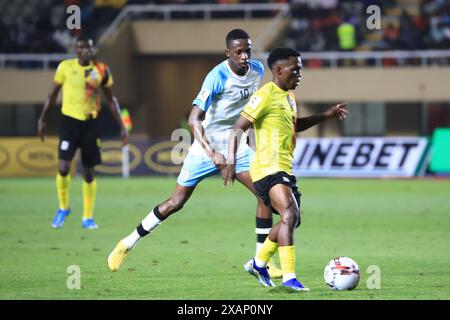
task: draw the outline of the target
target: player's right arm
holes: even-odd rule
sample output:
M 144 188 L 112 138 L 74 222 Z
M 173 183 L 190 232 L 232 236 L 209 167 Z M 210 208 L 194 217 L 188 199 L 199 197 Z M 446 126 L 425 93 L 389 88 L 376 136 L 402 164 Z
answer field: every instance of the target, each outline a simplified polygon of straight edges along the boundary
M 38 124 L 37 126 L 38 130 L 38 134 L 42 142 L 44 142 L 44 138 L 46 125 L 45 118 L 48 111 L 51 108 L 56 104 L 56 100 L 61 89 L 62 86 L 63 85 L 55 82 L 53 85 L 53 87 L 44 104 L 44 106 L 38 119 Z
M 67 65 L 66 60 L 60 63 L 57 68 L 54 78 L 53 87 L 44 104 L 44 106 L 38 119 L 38 134 L 42 142 L 44 142 L 45 129 L 46 125 L 45 118 L 48 111 L 51 108 L 55 105 L 59 93 L 65 80 L 65 77 Z
M 230 183 L 233 183 L 235 176 L 235 165 L 236 153 L 243 133 L 249 129 L 253 124 L 246 116 L 240 115 L 236 122 L 230 135 L 228 150 L 228 157 L 227 163 L 222 173 L 222 177 L 224 180 L 224 184 L 227 185 Z
M 199 93 L 193 102 L 193 107 L 189 116 L 188 124 L 192 131 L 195 139 L 199 142 L 201 146 L 205 151 L 207 155 L 213 162 L 216 167 L 221 171 L 225 165 L 226 160 L 224 155 L 214 150 L 209 141 L 206 135 L 202 122 L 204 119 L 206 113 L 211 106 L 214 100 L 223 90 L 223 77 L 220 72 L 219 68 L 216 67 L 207 75 L 202 85 L 202 87 Z
M 194 135 L 194 138 L 199 142 L 201 146 L 205 151 L 207 155 L 213 162 L 216 167 L 220 170 L 224 167 L 226 161 L 224 155 L 220 153 L 215 151 L 211 145 L 205 133 L 204 127 L 202 126 L 202 122 L 204 119 L 206 112 L 196 105 L 194 105 L 190 113 L 188 123 L 189 126 Z

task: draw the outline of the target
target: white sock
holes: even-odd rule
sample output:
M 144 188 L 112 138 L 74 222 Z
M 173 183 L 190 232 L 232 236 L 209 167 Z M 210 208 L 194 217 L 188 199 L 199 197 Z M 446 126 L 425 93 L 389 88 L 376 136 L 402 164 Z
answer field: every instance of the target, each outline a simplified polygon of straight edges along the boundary
M 255 256 L 257 256 L 260 250 L 263 245 L 263 243 L 261 243 L 257 242 L 256 245 L 256 251 Z
M 144 219 L 141 223 L 143 228 L 147 231 L 150 232 L 160 225 L 162 221 L 157 218 L 153 212 L 153 209 Z
M 121 240 L 129 249 L 132 249 L 140 238 L 140 236 L 135 228 L 132 233 L 128 236 Z
M 296 274 L 294 273 L 285 273 L 287 274 L 283 274 L 283 277 L 282 282 L 285 282 L 292 279 L 296 278 Z
M 158 219 L 155 215 L 152 210 L 142 221 L 140 225 L 141 225 L 143 229 L 149 233 L 155 229 L 160 225 L 162 221 Z M 135 246 L 138 241 L 142 236 L 139 233 L 136 227 L 130 235 L 123 239 L 122 240 L 122 241 L 127 247 L 131 249 Z
M 261 260 L 256 257 L 255 256 L 254 260 L 257 267 L 262 268 L 266 267 L 267 263 Z

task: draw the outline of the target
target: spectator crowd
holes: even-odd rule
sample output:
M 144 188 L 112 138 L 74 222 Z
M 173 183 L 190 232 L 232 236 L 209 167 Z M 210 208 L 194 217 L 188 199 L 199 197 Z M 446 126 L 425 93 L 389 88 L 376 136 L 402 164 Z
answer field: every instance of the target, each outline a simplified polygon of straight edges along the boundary
M 450 48 L 450 0 L 420 0 L 414 1 L 378 0 L 280 0 L 276 1 L 240 0 L 217 0 L 213 1 L 199 0 L 161 0 L 157 1 L 139 0 L 44 0 L 38 1 L 18 0 L 0 0 L 0 53 L 66 53 L 73 49 L 73 43 L 76 36 L 86 31 L 96 39 L 114 19 L 126 4 L 207 4 L 262 3 L 273 2 L 290 3 L 292 16 L 291 25 L 286 36 L 286 45 L 296 48 L 303 52 L 373 50 L 415 50 L 446 49 Z M 67 13 L 66 8 L 74 4 L 81 8 L 81 29 L 69 30 L 66 25 Z M 366 10 L 369 5 L 378 5 L 381 10 L 381 30 L 370 30 L 366 24 L 368 14 Z

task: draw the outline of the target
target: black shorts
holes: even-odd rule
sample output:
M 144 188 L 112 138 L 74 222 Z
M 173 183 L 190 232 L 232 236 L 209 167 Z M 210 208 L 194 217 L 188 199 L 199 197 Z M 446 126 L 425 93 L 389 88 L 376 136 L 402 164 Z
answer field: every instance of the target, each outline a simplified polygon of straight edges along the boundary
M 272 213 L 279 214 L 271 205 L 269 194 L 270 189 L 274 186 L 278 184 L 282 184 L 286 185 L 290 187 L 296 200 L 297 204 L 300 210 L 300 200 L 301 194 L 298 190 L 296 185 L 297 181 L 295 176 L 287 174 L 286 172 L 281 171 L 274 174 L 268 176 L 255 182 L 254 183 L 257 195 L 262 199 L 265 205 L 272 208 Z
M 83 166 L 88 167 L 93 167 L 101 163 L 100 146 L 99 129 L 98 120 L 94 119 L 83 121 L 78 120 L 68 116 L 62 115 L 60 126 L 60 140 L 58 149 L 59 159 L 70 161 L 72 160 L 77 149 L 81 147 L 81 157 Z

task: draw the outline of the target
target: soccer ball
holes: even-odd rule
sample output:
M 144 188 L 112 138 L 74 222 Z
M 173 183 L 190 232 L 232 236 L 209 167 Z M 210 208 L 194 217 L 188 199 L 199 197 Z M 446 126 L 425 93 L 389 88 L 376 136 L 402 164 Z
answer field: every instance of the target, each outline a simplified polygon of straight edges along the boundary
M 329 262 L 325 267 L 324 274 L 324 279 L 327 285 L 333 290 L 350 290 L 354 289 L 358 285 L 360 278 L 360 273 L 359 268 L 356 262 L 352 259 L 348 257 L 336 257 Z

